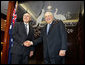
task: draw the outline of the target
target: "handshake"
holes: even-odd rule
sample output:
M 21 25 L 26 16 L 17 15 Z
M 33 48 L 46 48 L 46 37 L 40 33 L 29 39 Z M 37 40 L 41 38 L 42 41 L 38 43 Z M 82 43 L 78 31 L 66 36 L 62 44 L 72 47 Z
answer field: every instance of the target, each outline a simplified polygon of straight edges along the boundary
M 32 41 L 26 41 L 22 44 L 27 47 L 28 47 L 34 44 L 33 43 Z

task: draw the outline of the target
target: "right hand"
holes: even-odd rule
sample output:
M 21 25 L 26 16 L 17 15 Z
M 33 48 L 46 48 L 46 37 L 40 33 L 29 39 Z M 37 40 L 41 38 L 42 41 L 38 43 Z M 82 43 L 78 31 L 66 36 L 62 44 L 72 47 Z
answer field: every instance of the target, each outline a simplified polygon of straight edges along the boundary
M 66 50 L 60 50 L 59 55 L 60 56 L 65 56 L 66 54 Z
M 24 46 L 28 47 L 32 45 L 32 42 L 30 41 L 26 41 L 22 44 L 24 44 Z

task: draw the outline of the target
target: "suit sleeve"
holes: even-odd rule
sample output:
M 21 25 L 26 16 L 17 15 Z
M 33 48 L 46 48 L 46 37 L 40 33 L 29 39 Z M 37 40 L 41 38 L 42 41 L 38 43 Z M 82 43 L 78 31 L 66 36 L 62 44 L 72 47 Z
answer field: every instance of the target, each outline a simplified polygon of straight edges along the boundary
M 14 27 L 12 31 L 12 35 L 14 40 L 15 41 L 19 43 L 23 43 L 23 42 L 20 38 L 19 34 L 18 33 L 18 24 L 20 23 L 16 22 L 15 23 Z
M 41 42 L 43 42 L 43 28 L 41 31 L 40 37 L 34 40 L 33 41 L 33 46 L 35 46 L 39 44 Z
M 35 40 L 34 39 L 34 30 L 32 29 L 31 28 L 32 32 L 31 41 Z M 30 48 L 30 51 L 34 51 L 35 49 L 34 45 L 33 47 L 32 45 Z
M 61 41 L 62 45 L 61 43 L 61 50 L 67 50 L 67 33 L 65 29 L 65 27 L 62 21 L 58 22 L 60 23 L 60 29 Z

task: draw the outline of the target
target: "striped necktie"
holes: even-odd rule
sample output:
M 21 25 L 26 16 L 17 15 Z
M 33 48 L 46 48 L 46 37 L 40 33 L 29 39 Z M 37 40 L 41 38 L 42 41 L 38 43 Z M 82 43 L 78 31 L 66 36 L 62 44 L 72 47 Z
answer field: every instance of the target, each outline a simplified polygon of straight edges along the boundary
M 25 24 L 26 34 L 27 32 L 27 24 Z

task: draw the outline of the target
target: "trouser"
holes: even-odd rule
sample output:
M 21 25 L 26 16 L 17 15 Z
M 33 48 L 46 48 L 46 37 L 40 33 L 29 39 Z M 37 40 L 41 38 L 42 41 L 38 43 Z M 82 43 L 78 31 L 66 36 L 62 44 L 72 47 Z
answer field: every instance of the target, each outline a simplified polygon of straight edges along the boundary
M 46 58 L 45 57 L 44 62 L 46 64 L 65 64 L 65 57 L 61 57 L 49 58 L 50 57 Z
M 54 57 L 50 57 L 48 51 L 47 49 L 47 51 L 44 59 L 44 63 L 47 64 L 65 64 L 65 57 L 63 56 L 59 56 L 58 54 Z
M 12 59 L 11 64 L 28 64 L 28 55 L 22 55 L 12 54 Z

